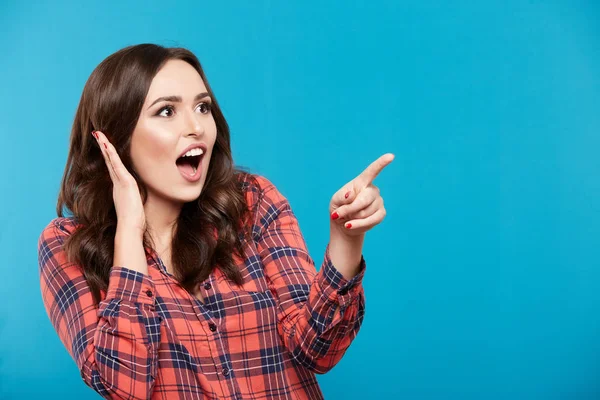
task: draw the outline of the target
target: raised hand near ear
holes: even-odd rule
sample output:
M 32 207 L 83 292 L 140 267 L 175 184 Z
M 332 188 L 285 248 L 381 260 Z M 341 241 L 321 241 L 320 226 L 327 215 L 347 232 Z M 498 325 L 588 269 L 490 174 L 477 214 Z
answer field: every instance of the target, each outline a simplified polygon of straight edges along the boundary
M 383 220 L 386 214 L 383 199 L 380 194 L 380 190 L 373 183 L 374 180 L 382 170 L 394 160 L 395 156 L 391 153 L 386 153 L 372 163 L 360 174 L 355 178 L 349 182 L 334 194 L 331 200 L 329 210 L 332 222 L 332 228 L 350 237 L 355 237 L 361 235 L 372 228 Z
M 138 186 L 135 179 L 123 164 L 115 148 L 101 131 L 95 131 L 91 133 L 97 141 L 105 161 L 111 179 L 113 184 L 113 199 L 117 216 L 118 224 L 121 228 L 125 228 L 143 236 L 146 226 L 146 222 L 144 210 Z

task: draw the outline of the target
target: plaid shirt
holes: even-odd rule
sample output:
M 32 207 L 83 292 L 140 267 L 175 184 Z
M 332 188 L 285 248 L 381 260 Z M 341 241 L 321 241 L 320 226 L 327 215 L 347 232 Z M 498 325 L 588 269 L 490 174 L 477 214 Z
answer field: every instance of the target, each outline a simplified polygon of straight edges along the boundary
M 250 206 L 257 206 L 253 221 L 253 240 L 244 244 L 247 253 L 244 260 L 233 256 L 244 277 L 245 284 L 240 288 L 230 281 L 216 267 L 200 287 L 204 303 L 182 288 L 167 270 L 155 251 L 147 247 L 148 276 L 122 266 L 112 266 L 107 292 L 102 294 L 102 301 L 96 307 L 80 266 L 67 260 L 63 247 L 64 239 L 78 227 L 73 218 L 54 218 L 43 231 L 38 242 L 41 291 L 47 314 L 62 342 L 77 365 L 85 383 L 106 398 L 141 399 L 323 399 L 315 374 L 326 373 L 339 361 L 358 332 L 364 317 L 365 301 L 362 283 L 366 262 L 361 258 L 360 273 L 348 281 L 332 265 L 327 244 L 323 263 L 317 272 L 288 201 L 268 179 L 256 174 L 260 187 L 244 182 L 246 198 Z

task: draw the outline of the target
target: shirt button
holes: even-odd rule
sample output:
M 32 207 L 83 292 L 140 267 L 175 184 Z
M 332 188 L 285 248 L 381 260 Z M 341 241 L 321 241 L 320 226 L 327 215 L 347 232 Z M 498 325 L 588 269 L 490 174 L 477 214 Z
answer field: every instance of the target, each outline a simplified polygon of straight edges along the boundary
M 204 288 L 207 290 L 211 289 L 212 286 L 211 283 L 208 282 L 204 284 Z
M 213 332 L 215 332 L 217 330 L 217 326 L 213 323 L 211 323 L 213 322 L 209 323 L 209 329 Z
M 145 293 L 148 297 L 152 297 L 153 293 L 151 290 L 147 290 Z
M 228 376 L 230 372 L 230 371 L 226 366 L 224 369 L 223 367 L 222 373 L 224 376 Z

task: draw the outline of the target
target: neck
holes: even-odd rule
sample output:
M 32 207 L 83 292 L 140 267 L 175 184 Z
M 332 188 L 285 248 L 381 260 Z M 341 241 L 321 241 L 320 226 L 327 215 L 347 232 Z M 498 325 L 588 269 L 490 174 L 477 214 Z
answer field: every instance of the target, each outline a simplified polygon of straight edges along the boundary
M 178 217 L 181 211 L 182 205 L 156 197 L 149 196 L 144 206 L 144 210 L 146 218 L 146 223 L 148 232 L 153 243 L 156 247 L 156 251 L 163 252 L 171 246 L 175 228 Z

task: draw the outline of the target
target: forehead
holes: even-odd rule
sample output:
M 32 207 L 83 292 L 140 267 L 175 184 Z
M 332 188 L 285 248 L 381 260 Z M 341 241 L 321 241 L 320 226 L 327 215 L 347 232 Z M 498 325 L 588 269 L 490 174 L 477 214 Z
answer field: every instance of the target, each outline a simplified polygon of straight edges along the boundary
M 182 96 L 184 101 L 192 99 L 199 93 L 208 91 L 199 73 L 191 65 L 184 61 L 180 60 L 169 60 L 158 72 L 155 76 L 152 81 L 146 98 L 146 102 L 152 101 L 156 98 L 164 96 Z

